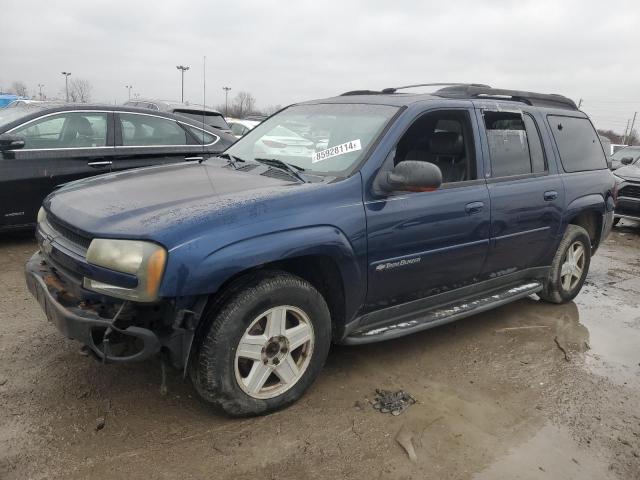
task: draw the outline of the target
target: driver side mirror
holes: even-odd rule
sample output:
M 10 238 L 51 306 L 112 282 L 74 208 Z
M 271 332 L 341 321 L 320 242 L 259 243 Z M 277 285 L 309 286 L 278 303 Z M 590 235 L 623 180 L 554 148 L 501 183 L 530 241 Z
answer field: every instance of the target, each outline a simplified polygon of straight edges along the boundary
M 396 191 L 403 191 L 418 192 L 435 190 L 441 186 L 442 182 L 442 173 L 438 166 L 429 162 L 410 160 L 406 160 L 397 164 L 392 171 L 384 172 L 376 178 L 374 185 L 374 189 L 379 192 L 389 193 Z
M 633 158 L 631 157 L 625 157 L 621 159 L 621 163 L 624 165 L 629 165 L 633 163 Z
M 0 151 L 14 150 L 23 148 L 25 145 L 25 140 L 22 138 L 12 134 L 5 133 L 0 135 Z

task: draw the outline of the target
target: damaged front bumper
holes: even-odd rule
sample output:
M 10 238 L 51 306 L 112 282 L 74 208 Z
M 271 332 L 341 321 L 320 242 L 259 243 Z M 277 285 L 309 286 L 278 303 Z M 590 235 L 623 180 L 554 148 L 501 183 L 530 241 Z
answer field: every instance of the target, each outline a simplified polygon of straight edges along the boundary
M 153 306 L 142 306 L 113 299 L 113 303 L 84 298 L 78 292 L 78 286 L 46 261 L 39 251 L 28 262 L 25 268 L 26 283 L 33 296 L 38 300 L 48 319 L 65 336 L 87 345 L 93 354 L 104 362 L 126 363 L 144 360 L 166 350 L 173 365 L 178 368 L 186 367 L 197 321 L 200 316 L 193 311 L 184 309 L 178 311 L 172 302 L 163 302 Z

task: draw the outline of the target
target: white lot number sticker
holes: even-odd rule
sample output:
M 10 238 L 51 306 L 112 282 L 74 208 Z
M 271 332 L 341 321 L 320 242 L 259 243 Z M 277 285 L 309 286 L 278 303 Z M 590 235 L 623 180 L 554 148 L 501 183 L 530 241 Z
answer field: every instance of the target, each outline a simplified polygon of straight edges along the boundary
M 312 155 L 312 163 L 314 163 L 347 153 L 355 151 L 361 150 L 361 144 L 360 139 L 356 139 L 342 144 L 331 147 L 321 151 L 317 152 Z

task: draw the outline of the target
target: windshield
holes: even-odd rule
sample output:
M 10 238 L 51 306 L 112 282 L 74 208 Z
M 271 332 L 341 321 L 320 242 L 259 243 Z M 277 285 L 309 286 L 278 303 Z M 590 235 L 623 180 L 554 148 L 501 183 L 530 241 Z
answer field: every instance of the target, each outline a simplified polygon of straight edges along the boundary
M 342 174 L 356 166 L 366 151 L 398 109 L 394 106 L 362 104 L 314 104 L 292 106 L 257 126 L 225 152 L 242 160 L 273 159 L 284 161 L 312 172 Z
M 611 156 L 611 160 L 621 161 L 624 157 L 625 158 L 629 157 L 634 159 L 632 163 L 634 163 L 640 158 L 640 149 L 636 148 L 631 148 L 627 147 L 617 151 Z

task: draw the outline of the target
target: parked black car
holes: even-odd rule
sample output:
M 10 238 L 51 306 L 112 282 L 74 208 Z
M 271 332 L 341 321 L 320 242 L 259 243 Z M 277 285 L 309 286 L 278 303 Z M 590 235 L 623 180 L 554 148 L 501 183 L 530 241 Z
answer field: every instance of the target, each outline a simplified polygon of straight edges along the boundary
M 235 141 L 235 137 L 211 128 L 197 121 L 161 112 L 147 113 L 135 108 L 99 105 L 40 105 L 0 110 L 0 231 L 35 225 L 37 212 L 44 198 L 57 187 L 74 180 L 103 173 L 159 164 L 173 163 L 188 160 L 196 160 L 224 150 Z
M 640 147 L 627 147 L 616 153 L 628 152 L 621 155 L 621 160 L 622 166 L 614 171 L 614 175 L 616 180 L 616 192 L 617 194 L 614 217 L 614 225 L 618 223 L 621 218 L 624 218 L 640 222 L 640 160 L 638 160 L 640 153 Z
M 221 112 L 201 105 L 182 102 L 176 102 L 161 100 L 141 99 L 138 99 L 125 102 L 125 106 L 135 107 L 176 114 L 197 121 L 202 122 L 211 127 L 226 133 L 231 133 L 230 128 Z

